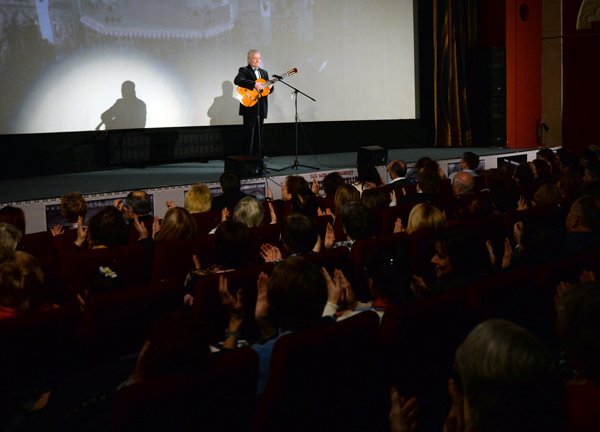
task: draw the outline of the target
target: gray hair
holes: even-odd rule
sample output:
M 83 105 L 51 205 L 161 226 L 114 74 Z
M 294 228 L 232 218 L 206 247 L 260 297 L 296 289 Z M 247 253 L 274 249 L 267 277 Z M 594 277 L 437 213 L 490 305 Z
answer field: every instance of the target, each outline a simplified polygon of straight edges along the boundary
M 254 196 L 248 196 L 241 199 L 236 206 L 233 213 L 233 220 L 244 223 L 246 225 L 250 228 L 258 226 L 262 223 L 264 215 L 264 209 L 262 204 Z

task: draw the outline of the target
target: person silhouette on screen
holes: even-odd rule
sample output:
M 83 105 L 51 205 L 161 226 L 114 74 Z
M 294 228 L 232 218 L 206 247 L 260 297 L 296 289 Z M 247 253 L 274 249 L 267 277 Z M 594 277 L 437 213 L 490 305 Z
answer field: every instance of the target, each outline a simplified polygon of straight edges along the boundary
M 233 97 L 234 86 L 231 81 L 223 81 L 222 86 L 222 95 L 215 97 L 212 104 L 207 113 L 210 119 L 210 125 L 231 124 L 235 122 L 237 117 L 235 110 L 238 104 L 237 99 Z
M 122 98 L 117 99 L 115 103 L 107 110 L 101 114 L 101 122 L 95 129 L 98 131 L 103 123 L 106 130 L 119 129 L 127 129 L 144 128 L 146 124 L 146 104 L 136 96 L 135 83 L 131 81 L 123 81 L 121 88 Z

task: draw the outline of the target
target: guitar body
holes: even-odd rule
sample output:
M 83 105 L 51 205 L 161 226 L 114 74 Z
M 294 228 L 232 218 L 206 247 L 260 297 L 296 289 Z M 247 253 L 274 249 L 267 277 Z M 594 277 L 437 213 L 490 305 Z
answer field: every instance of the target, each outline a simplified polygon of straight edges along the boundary
M 271 85 L 266 85 L 267 81 L 262 78 L 255 80 L 255 82 L 265 85 L 261 92 L 255 89 L 247 89 L 239 86 L 236 90 L 238 97 L 237 97 L 242 105 L 249 107 L 256 105 L 261 97 L 266 97 L 270 93 Z

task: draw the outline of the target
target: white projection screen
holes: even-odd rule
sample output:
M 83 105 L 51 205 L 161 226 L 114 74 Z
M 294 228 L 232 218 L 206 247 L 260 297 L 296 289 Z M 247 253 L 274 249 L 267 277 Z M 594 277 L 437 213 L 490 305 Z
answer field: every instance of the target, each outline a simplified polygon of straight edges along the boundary
M 133 81 L 138 98 L 146 104 L 146 128 L 241 124 L 233 81 L 239 67 L 246 65 L 247 50 L 254 48 L 261 50 L 263 66 L 272 75 L 297 67 L 298 72 L 284 81 L 315 98 L 315 102 L 302 95 L 297 96 L 299 120 L 307 122 L 369 120 L 416 119 L 415 0 L 16 0 L 0 0 L 0 134 L 18 134 L 93 130 L 100 126 L 100 115 L 120 98 L 122 82 Z M 269 123 L 294 123 L 294 91 L 278 82 L 269 100 Z

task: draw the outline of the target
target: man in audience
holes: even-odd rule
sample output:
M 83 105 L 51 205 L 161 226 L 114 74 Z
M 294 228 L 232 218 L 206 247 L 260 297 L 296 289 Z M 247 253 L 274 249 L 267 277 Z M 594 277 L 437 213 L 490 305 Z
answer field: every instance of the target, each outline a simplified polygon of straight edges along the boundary
M 240 190 L 241 186 L 240 178 L 233 171 L 226 171 L 221 175 L 219 180 L 222 190 L 222 194 L 213 198 L 211 208 L 212 211 L 221 211 L 225 208 L 227 208 L 231 214 L 239 201 L 248 195 Z
M 458 197 L 469 193 L 473 193 L 474 189 L 474 179 L 472 175 L 466 171 L 458 171 L 452 178 L 452 184 L 453 196 Z
M 573 203 L 566 218 L 565 224 L 566 232 L 561 249 L 562 256 L 566 257 L 594 244 L 600 244 L 600 208 L 597 202 L 593 197 L 587 196 L 583 196 Z
M 479 156 L 472 152 L 464 152 L 459 165 L 460 171 L 451 174 L 449 177 L 452 180 L 455 175 L 459 172 L 465 172 L 470 174 L 475 177 L 478 176 L 476 169 L 478 168 L 480 161 Z
M 387 170 L 390 176 L 390 181 L 389 185 L 396 186 L 405 185 L 410 183 L 406 177 L 407 171 L 407 166 L 405 161 L 401 160 L 394 160 L 389 163 Z
M 149 232 L 151 232 L 154 219 L 152 213 L 152 203 L 149 194 L 143 190 L 134 190 L 127 195 L 124 201 L 119 199 L 114 201 L 113 205 L 122 212 L 130 227 L 130 241 L 136 241 L 138 238 L 138 234 L 134 224 L 134 218 L 137 217 L 138 221 L 146 226 Z
M 87 204 L 80 192 L 70 192 L 62 195 L 60 203 L 60 213 L 67 220 L 68 224 L 66 228 L 77 229 L 77 222 L 81 216 L 84 219 L 87 212 Z

